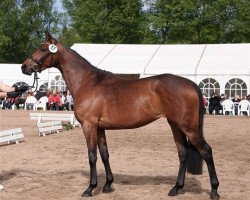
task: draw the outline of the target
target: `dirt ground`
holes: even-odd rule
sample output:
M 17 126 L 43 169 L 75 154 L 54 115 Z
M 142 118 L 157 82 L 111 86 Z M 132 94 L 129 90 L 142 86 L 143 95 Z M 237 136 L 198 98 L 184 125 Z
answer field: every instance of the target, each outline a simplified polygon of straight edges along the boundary
M 0 131 L 20 127 L 25 134 L 24 141 L 18 144 L 8 144 L 0 145 L 0 184 L 4 185 L 4 190 L 0 190 L 0 200 L 56 200 L 82 200 L 81 194 L 88 185 L 89 170 L 86 145 L 81 128 L 48 135 L 44 137 L 39 137 L 35 123 L 29 119 L 29 111 L 4 111 L 0 110 Z M 179 165 L 177 152 L 169 125 L 165 119 L 161 119 L 153 123 L 141 128 L 130 130 L 121 130 L 107 131 L 107 137 L 110 156 L 110 161 L 115 180 L 113 184 L 114 191 L 109 194 L 100 193 L 105 181 L 105 173 L 99 154 L 97 165 L 99 185 L 94 192 L 93 200 L 127 199 L 132 200 L 139 199 L 156 200 L 160 199 L 169 200 L 193 199 L 191 200 L 209 199 L 210 185 L 207 169 L 204 164 L 204 174 L 197 176 L 187 174 L 184 188 L 177 197 L 169 197 L 167 193 L 175 183 Z M 215 163 L 220 184 L 219 192 L 221 199 L 246 200 L 250 198 L 250 117 L 226 116 L 212 116 L 206 115 L 204 122 L 204 132 L 207 142 L 212 146 Z

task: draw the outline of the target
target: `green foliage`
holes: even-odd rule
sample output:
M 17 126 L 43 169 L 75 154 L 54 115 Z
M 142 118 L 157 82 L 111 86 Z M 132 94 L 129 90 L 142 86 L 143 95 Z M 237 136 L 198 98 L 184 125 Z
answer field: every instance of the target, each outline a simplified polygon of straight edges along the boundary
M 61 33 L 59 40 L 66 46 L 69 47 L 76 43 L 81 43 L 81 41 L 82 41 L 80 37 L 74 28 L 70 28 L 64 27 L 62 31 L 62 35 Z
M 62 125 L 64 130 L 73 130 L 73 126 L 68 122 L 63 122 Z
M 1 9 L 0 12 L 0 23 L 1 21 L 0 30 L 1 35 L 0 38 L 0 62 L 16 63 L 20 63 L 40 44 L 44 31 L 49 29 L 53 29 L 56 25 L 58 20 L 56 11 L 53 10 L 53 1 L 49 0 L 2 0 L 0 4 Z
M 138 0 L 82 0 L 64 0 L 64 5 L 72 18 L 72 27 L 77 34 L 75 36 L 80 38 L 81 42 L 104 43 L 138 43 L 142 42 L 143 36 L 143 30 L 141 24 L 143 20 L 141 13 L 142 7 L 142 3 Z
M 250 25 L 250 0 L 170 0 L 157 0 L 155 1 L 147 1 L 149 6 L 148 23 L 149 33 L 155 35 L 160 43 L 213 43 L 248 42 L 250 41 Z

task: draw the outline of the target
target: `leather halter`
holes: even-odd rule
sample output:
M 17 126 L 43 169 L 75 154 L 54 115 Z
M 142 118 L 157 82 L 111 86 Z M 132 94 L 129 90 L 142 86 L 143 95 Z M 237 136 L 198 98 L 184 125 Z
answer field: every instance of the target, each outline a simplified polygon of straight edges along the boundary
M 29 59 L 36 63 L 36 65 L 32 66 L 32 67 L 35 73 L 36 72 L 41 72 L 41 66 L 50 55 L 52 55 L 51 61 L 52 63 L 53 55 L 56 53 L 51 52 L 48 48 L 46 51 L 48 52 L 44 55 L 38 60 L 35 59 L 32 55 L 28 57 Z M 44 44 L 48 44 L 49 46 L 49 43 L 42 43 Z M 40 46 L 40 50 L 42 50 L 41 48 Z M 57 43 L 53 44 L 56 45 L 56 44 Z M 35 68 L 36 67 L 38 68 Z
M 49 50 L 49 48 L 45 50 L 48 52 L 44 55 L 38 60 L 34 59 L 32 55 L 28 57 L 31 60 L 37 64 L 31 67 L 34 71 L 34 78 L 33 85 L 29 87 L 31 88 L 29 89 L 35 88 L 35 89 L 32 93 L 36 92 L 38 87 L 38 80 L 39 78 L 37 74 L 39 72 L 41 72 L 41 66 L 50 55 L 52 55 L 51 61 L 51 63 L 53 59 L 53 55 L 57 52 L 54 53 Z M 41 43 L 44 44 L 48 44 L 49 46 L 49 43 Z M 40 46 L 40 50 L 43 51 L 41 48 Z M 56 45 L 57 41 L 56 43 L 53 45 Z M 36 67 L 38 68 L 35 68 Z

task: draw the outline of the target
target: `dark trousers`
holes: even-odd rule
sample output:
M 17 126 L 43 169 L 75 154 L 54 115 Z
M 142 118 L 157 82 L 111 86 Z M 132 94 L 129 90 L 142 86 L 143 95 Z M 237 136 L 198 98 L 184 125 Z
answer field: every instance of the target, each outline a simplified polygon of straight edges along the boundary
M 210 107 L 209 110 L 209 114 L 212 114 L 213 110 L 215 110 L 215 114 L 218 115 L 219 115 L 220 107 L 219 106 L 217 107 Z
M 52 110 L 59 110 L 59 105 L 58 107 L 57 103 L 52 103 L 49 105 L 49 109 Z

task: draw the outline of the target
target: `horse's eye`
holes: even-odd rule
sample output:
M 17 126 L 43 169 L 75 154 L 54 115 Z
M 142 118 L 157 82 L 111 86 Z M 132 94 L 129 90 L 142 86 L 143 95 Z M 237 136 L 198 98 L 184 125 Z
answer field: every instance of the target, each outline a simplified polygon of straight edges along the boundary
M 44 51 L 48 50 L 48 45 L 44 44 L 43 43 L 40 47 L 41 52 L 42 51 Z
M 48 49 L 44 47 L 43 48 L 42 46 L 41 51 L 46 51 Z

